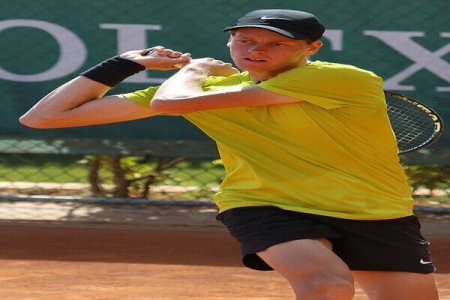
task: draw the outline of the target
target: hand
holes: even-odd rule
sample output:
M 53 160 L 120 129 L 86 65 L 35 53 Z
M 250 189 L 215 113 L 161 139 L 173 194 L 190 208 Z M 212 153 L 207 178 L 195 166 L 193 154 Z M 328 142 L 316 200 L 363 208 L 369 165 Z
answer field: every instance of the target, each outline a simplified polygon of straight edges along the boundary
M 208 76 L 230 76 L 239 73 L 239 70 L 233 67 L 230 63 L 226 63 L 222 61 L 211 58 L 202 58 L 196 59 L 191 60 L 187 66 L 190 68 L 197 69 L 206 72 Z
M 167 70 L 178 69 L 190 62 L 191 58 L 191 53 L 184 53 L 165 48 L 161 46 L 156 46 L 151 48 L 140 50 L 135 50 L 126 52 L 120 55 L 123 58 L 129 59 L 134 61 L 142 65 L 147 69 L 156 70 Z

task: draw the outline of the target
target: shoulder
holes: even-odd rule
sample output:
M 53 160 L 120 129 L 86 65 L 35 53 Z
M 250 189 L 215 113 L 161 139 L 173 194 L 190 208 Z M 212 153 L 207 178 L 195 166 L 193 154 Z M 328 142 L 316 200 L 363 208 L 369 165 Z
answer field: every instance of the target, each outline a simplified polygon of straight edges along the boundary
M 235 74 L 227 77 L 219 76 L 211 76 L 206 79 L 202 84 L 203 89 L 207 90 L 210 88 L 212 88 L 220 86 L 225 86 L 246 85 L 254 85 L 254 82 L 251 81 L 248 72 L 240 72 L 242 73 Z
M 382 103 L 383 99 L 382 89 L 383 84 L 382 79 L 373 72 L 350 65 L 318 61 L 314 61 L 305 66 L 291 69 L 272 78 L 258 85 L 260 87 L 275 93 L 287 95 L 327 108 L 334 108 L 344 106 L 351 104 L 359 104 L 366 103 L 371 105 L 375 103 Z
M 319 61 L 315 61 L 308 65 L 308 71 L 310 72 L 310 76 L 315 76 L 319 77 L 323 80 L 329 82 L 333 82 L 337 84 L 347 83 L 352 82 L 352 84 L 359 84 L 357 83 L 365 84 L 370 82 L 379 85 L 383 83 L 383 79 L 374 72 L 372 71 L 357 67 L 357 66 L 346 64 L 325 62 Z
M 324 90 L 336 91 L 350 89 L 354 90 L 363 89 L 363 90 L 375 88 L 376 89 L 382 88 L 383 82 L 382 78 L 372 71 L 361 68 L 353 65 L 318 61 L 314 61 L 303 67 L 296 68 L 288 71 L 281 75 L 280 81 L 300 84 L 300 83 L 314 86 L 319 89 Z
M 307 65 L 291 69 L 279 74 L 265 82 L 269 85 L 298 86 L 303 86 L 312 88 L 315 87 L 323 90 L 327 87 L 334 89 L 345 86 L 354 88 L 359 85 L 364 86 L 368 84 L 378 86 L 382 85 L 382 78 L 373 72 L 352 65 L 319 61 L 313 61 Z
M 290 84 L 288 83 L 297 84 L 304 83 L 309 85 L 312 84 L 319 84 L 320 86 L 327 85 L 334 86 L 343 84 L 351 81 L 354 84 L 372 82 L 378 84 L 382 84 L 382 78 L 373 72 L 352 65 L 319 61 L 313 61 L 307 65 L 291 69 L 276 76 L 267 81 L 280 84 Z
M 333 76 L 337 76 L 347 78 L 365 78 L 370 79 L 381 80 L 381 77 L 372 71 L 361 68 L 353 65 L 347 64 L 329 62 L 319 61 L 314 61 L 309 64 L 304 70 L 313 74 L 317 74 L 317 76 L 326 76 L 328 75 Z

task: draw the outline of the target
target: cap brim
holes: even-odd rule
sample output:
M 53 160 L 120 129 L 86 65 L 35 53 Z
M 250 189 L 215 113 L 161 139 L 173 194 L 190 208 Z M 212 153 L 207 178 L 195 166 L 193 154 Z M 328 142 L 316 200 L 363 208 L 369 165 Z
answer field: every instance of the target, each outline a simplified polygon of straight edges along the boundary
M 274 27 L 265 25 L 241 25 L 239 26 L 235 26 L 227 27 L 222 31 L 229 31 L 234 29 L 245 28 L 260 28 L 269 30 L 280 34 L 293 39 L 299 39 L 297 40 L 307 39 L 311 39 L 308 36 L 297 33 L 294 34 L 290 32 Z

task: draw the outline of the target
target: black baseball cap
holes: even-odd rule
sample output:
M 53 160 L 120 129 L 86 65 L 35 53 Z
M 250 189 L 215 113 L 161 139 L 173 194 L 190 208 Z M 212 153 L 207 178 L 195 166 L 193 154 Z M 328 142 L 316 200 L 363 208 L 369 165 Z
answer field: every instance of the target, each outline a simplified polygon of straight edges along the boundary
M 278 33 L 293 39 L 299 39 L 297 40 L 308 39 L 314 41 L 321 38 L 325 30 L 325 28 L 321 21 L 314 15 L 303 11 L 279 9 L 263 9 L 261 10 L 256 10 L 248 13 L 239 19 L 234 26 L 226 27 L 223 31 L 228 31 L 239 28 L 244 28 L 253 27 L 267 29 Z

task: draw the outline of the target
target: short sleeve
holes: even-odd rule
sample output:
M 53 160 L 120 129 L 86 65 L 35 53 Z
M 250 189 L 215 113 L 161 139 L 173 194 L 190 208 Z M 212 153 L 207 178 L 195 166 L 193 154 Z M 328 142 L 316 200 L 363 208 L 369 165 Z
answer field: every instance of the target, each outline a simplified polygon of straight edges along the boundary
M 259 87 L 272 92 L 293 97 L 327 109 L 337 108 L 352 105 L 369 105 L 384 102 L 382 83 L 382 79 L 372 72 L 348 65 L 320 62 L 314 62 L 306 66 L 289 70 L 259 84 Z
M 135 103 L 145 107 L 149 108 L 151 100 L 156 92 L 158 88 L 159 87 L 151 87 L 142 90 L 138 90 L 130 93 L 122 94 L 125 97 L 129 100 Z

